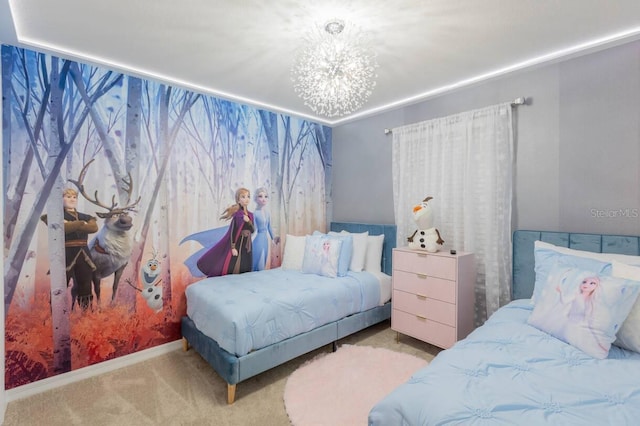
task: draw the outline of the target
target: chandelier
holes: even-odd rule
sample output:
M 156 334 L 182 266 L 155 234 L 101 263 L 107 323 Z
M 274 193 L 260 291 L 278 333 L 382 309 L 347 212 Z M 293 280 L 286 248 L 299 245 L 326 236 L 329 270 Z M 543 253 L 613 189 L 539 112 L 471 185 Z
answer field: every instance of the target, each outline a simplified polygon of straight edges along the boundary
M 292 77 L 295 92 L 303 99 L 304 103 L 316 113 L 327 117 L 342 116 L 360 109 L 370 96 L 376 84 L 376 70 L 378 66 L 375 52 L 369 47 L 367 37 L 353 25 L 345 29 L 345 21 L 333 20 L 326 23 L 324 27 L 316 26 L 305 36 L 306 45 L 297 55 L 292 68 Z

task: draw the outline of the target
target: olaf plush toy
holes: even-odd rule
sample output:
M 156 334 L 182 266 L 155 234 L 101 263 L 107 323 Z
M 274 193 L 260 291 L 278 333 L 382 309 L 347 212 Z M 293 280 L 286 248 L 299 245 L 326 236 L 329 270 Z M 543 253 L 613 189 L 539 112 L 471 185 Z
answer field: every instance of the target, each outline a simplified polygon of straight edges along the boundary
M 422 202 L 413 208 L 413 216 L 414 220 L 418 226 L 418 229 L 409 237 L 407 239 L 409 243 L 409 249 L 424 250 L 428 252 L 434 253 L 438 251 L 438 245 L 442 245 L 444 241 L 441 237 L 438 230 L 433 225 L 433 211 L 427 202 L 433 198 L 431 197 L 426 197 Z

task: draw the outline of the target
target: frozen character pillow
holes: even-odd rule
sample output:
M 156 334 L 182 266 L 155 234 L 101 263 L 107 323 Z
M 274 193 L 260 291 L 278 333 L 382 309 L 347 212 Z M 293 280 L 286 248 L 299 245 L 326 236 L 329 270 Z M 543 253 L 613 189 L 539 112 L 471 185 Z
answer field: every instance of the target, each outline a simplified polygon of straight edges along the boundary
M 342 245 L 342 241 L 336 238 L 331 238 L 326 235 L 312 235 L 306 237 L 306 241 L 302 268 L 302 272 L 315 274 L 333 278 L 338 276 L 338 266 Z
M 529 324 L 581 350 L 594 358 L 603 359 L 607 357 L 612 343 L 634 304 L 640 291 L 640 282 L 602 275 L 592 271 L 559 265 L 551 269 L 547 277 L 547 283 L 528 320 Z

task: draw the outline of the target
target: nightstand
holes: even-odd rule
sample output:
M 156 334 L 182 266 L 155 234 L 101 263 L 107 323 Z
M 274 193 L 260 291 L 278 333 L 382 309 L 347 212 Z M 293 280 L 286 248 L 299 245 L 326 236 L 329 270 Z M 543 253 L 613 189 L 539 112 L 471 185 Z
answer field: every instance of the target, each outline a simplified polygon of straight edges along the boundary
M 459 252 L 454 255 L 444 251 L 433 253 L 396 247 L 393 251 L 393 266 L 392 279 L 393 287 L 391 329 L 445 349 L 451 347 L 457 341 L 467 336 L 474 329 L 474 287 L 476 278 L 474 253 Z

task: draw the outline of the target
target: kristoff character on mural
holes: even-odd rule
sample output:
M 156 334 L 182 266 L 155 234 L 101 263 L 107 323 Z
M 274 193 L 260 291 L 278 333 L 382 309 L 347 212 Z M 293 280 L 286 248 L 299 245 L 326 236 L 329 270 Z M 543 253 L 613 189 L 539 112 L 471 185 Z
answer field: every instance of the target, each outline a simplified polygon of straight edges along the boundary
M 88 235 L 98 231 L 97 218 L 77 211 L 77 191 L 68 188 L 63 191 L 65 246 L 66 277 L 68 288 L 70 279 L 74 282 L 71 290 L 72 298 L 72 309 L 76 302 L 84 310 L 91 306 L 92 298 L 92 277 L 96 268 L 87 246 Z M 47 225 L 47 215 L 43 215 L 40 219 Z
M 271 266 L 270 255 L 271 240 L 275 245 L 279 244 L 280 240 L 280 236 L 275 236 L 271 227 L 271 218 L 269 210 L 266 206 L 268 202 L 268 192 L 266 188 L 262 187 L 256 190 L 254 196 L 256 206 L 254 213 L 256 229 L 256 233 L 253 240 L 253 270 L 258 271 L 267 269 Z
M 198 269 L 208 277 L 247 272 L 252 271 L 252 243 L 251 236 L 254 231 L 254 214 L 248 211 L 248 207 L 250 200 L 250 191 L 245 188 L 239 188 L 235 195 L 236 204 L 232 205 L 225 210 L 219 219 L 227 220 L 231 219 L 231 223 L 224 237 L 210 249 L 203 254 L 197 262 Z

